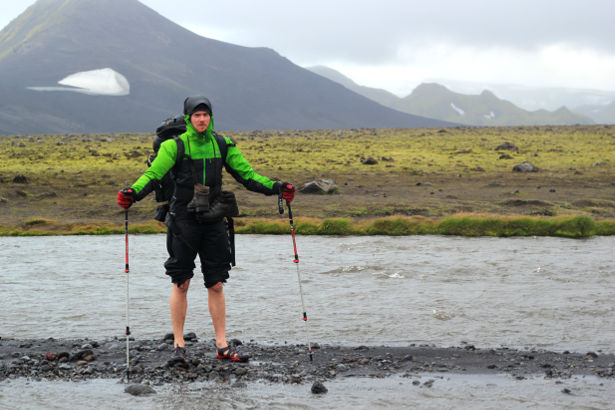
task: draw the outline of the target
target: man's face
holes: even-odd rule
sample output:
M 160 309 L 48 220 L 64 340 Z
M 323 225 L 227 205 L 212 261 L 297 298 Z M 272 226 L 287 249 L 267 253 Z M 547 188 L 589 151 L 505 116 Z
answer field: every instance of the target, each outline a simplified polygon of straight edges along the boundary
M 194 112 L 190 118 L 191 123 L 197 132 L 202 133 L 208 128 L 211 118 L 208 112 L 204 110 L 201 110 Z

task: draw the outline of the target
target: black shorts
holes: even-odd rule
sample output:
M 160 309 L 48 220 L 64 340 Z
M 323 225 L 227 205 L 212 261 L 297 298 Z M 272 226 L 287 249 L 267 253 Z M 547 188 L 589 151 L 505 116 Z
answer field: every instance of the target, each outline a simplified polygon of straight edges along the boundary
M 225 282 L 229 277 L 231 257 L 231 248 L 224 220 L 208 224 L 201 224 L 188 220 L 180 220 L 176 219 L 170 225 L 167 232 L 167 249 L 170 256 L 165 263 L 166 274 L 170 276 L 173 283 L 181 284 L 194 276 L 193 271 L 195 267 L 195 258 L 198 253 L 201 264 L 201 268 L 204 278 L 205 286 L 208 288 L 220 282 Z

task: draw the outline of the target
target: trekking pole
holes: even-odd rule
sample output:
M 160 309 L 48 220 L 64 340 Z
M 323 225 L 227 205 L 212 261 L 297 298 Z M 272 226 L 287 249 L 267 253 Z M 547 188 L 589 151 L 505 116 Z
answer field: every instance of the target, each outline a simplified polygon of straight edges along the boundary
M 308 351 L 309 356 L 311 361 L 313 361 L 312 351 L 310 342 L 309 337 L 309 328 L 307 320 L 307 316 L 304 301 L 304 297 L 302 288 L 301 277 L 299 267 L 299 258 L 297 250 L 294 230 L 294 226 L 291 206 L 289 201 L 287 199 L 286 203 L 288 210 L 289 219 L 294 251 L 294 262 L 296 266 L 298 282 L 301 300 L 301 303 L 303 314 L 302 320 L 306 323 L 306 335 Z M 282 197 L 280 194 L 278 201 L 279 208 L 280 214 L 284 214 Z
M 129 375 L 130 367 L 129 369 L 130 357 L 129 346 L 130 342 L 129 339 L 130 335 L 129 318 L 129 255 L 128 225 L 128 208 L 125 211 L 125 263 L 126 283 L 126 327 L 125 331 L 126 339 L 126 371 L 127 383 L 129 380 Z

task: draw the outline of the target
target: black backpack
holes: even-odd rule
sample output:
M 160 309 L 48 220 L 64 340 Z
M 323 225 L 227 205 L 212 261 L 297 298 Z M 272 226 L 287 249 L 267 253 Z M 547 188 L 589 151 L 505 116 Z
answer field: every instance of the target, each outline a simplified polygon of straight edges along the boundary
M 171 138 L 175 139 L 177 146 L 177 156 L 176 163 L 171 171 L 174 172 L 175 168 L 180 164 L 185 154 L 185 149 L 183 141 L 178 136 L 186 131 L 185 117 L 182 115 L 177 115 L 162 122 L 156 129 L 156 135 L 153 141 L 153 147 L 154 153 L 148 158 L 147 163 L 149 167 L 156 157 L 161 143 Z M 169 201 L 174 191 L 174 184 L 173 177 L 169 171 L 154 187 L 157 202 L 164 202 Z M 219 147 L 223 164 L 227 154 L 229 145 L 224 137 L 214 132 L 213 134 Z

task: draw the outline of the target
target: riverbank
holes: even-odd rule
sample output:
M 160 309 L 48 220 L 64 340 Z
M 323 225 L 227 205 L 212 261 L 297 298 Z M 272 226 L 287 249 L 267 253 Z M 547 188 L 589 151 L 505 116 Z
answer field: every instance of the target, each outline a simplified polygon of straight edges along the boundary
M 169 364 L 173 340 L 171 334 L 157 339 L 131 341 L 130 382 L 157 385 L 179 381 L 190 382 L 202 381 L 237 382 L 262 381 L 297 384 L 351 377 L 383 378 L 396 375 L 412 379 L 426 373 L 481 374 L 507 374 L 521 380 L 531 376 L 542 375 L 546 378 L 563 379 L 575 376 L 593 376 L 613 379 L 615 370 L 615 355 L 596 352 L 558 352 L 539 350 L 517 350 L 502 347 L 483 349 L 468 345 L 452 347 L 437 347 L 429 345 L 410 345 L 405 347 L 313 345 L 313 361 L 309 360 L 306 345 L 265 345 L 234 340 L 241 350 L 253 355 L 249 363 L 238 363 L 216 359 L 213 341 L 199 341 L 194 334 L 187 334 L 188 363 L 184 365 Z M 125 377 L 126 361 L 125 339 L 98 340 L 80 339 L 26 339 L 20 340 L 3 338 L 0 342 L 0 380 L 24 377 L 34 380 L 84 381 L 92 379 Z
M 310 235 L 453 235 L 474 237 L 479 236 L 509 237 L 514 236 L 550 236 L 576 238 L 582 238 L 597 235 L 615 235 L 615 220 L 606 220 L 596 221 L 588 216 L 544 217 L 481 215 L 460 215 L 444 218 L 409 217 L 399 215 L 383 218 L 333 218 L 329 219 L 307 218 L 295 218 L 295 231 L 299 234 Z M 18 226 L 0 225 L 0 236 L 94 235 L 120 234 L 125 232 L 125 224 L 115 222 L 64 222 L 42 218 L 30 218 Z M 238 234 L 290 234 L 290 227 L 287 219 L 236 218 L 234 231 Z M 166 226 L 158 221 L 129 223 L 129 234 L 153 234 L 166 232 Z

